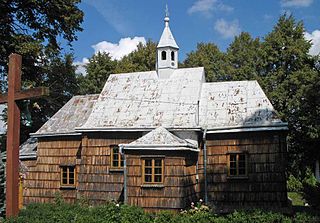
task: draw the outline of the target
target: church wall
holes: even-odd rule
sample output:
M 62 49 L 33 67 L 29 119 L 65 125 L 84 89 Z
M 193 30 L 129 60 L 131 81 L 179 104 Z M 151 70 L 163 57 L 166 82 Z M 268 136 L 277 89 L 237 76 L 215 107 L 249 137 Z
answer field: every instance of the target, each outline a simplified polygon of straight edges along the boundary
M 82 144 L 81 158 L 80 169 L 78 177 L 78 197 L 83 197 L 88 200 L 93 204 L 101 204 L 111 200 L 118 201 L 123 201 L 123 168 L 111 168 L 111 150 L 113 145 L 129 143 L 140 137 L 142 133 L 98 133 L 94 134 L 89 134 L 83 137 Z
M 226 212 L 236 208 L 276 208 L 287 207 L 287 196 L 285 171 L 286 149 L 285 136 L 283 133 L 269 132 L 262 132 L 260 133 L 212 134 L 207 136 L 207 170 L 208 192 L 208 201 L 218 209 Z M 246 154 L 247 160 L 247 172 L 246 176 L 237 176 L 239 177 L 230 176 L 229 170 L 230 162 L 230 154 Z
M 60 167 L 61 164 L 66 165 L 72 165 L 76 166 L 76 175 L 80 168 L 76 165 L 77 159 L 77 153 L 81 144 L 81 137 L 50 137 L 46 138 L 38 138 L 37 156 L 37 160 L 27 163 L 28 168 L 23 185 L 24 187 L 24 204 L 27 204 L 35 202 L 52 202 L 58 192 L 69 202 L 73 202 L 76 197 L 76 192 L 75 188 L 69 189 L 62 189 L 60 183 L 61 176 Z
M 127 174 L 127 200 L 128 204 L 142 207 L 147 211 L 154 212 L 166 209 L 178 211 L 185 208 L 190 205 L 191 201 L 196 201 L 197 197 L 196 186 L 197 188 L 196 173 L 196 169 L 197 153 L 186 152 L 162 151 L 130 151 L 126 150 Z M 150 185 L 143 184 L 142 174 L 143 170 L 142 158 L 163 158 L 164 162 L 164 180 L 162 184 Z

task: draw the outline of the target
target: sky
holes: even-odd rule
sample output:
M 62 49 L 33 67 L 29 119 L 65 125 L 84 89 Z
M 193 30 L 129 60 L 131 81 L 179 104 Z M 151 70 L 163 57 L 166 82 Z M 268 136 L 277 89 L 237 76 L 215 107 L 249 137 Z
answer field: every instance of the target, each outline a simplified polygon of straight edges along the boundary
M 73 51 L 75 58 L 75 64 L 79 66 L 78 72 L 84 73 L 83 66 L 94 53 L 101 52 L 108 52 L 113 59 L 119 59 L 136 49 L 138 42 L 144 43 L 149 39 L 158 42 L 164 27 L 165 7 L 168 3 L 171 30 L 180 49 L 179 54 L 179 60 L 183 61 L 188 53 L 196 49 L 197 43 L 202 42 L 213 42 L 224 52 L 237 34 L 243 31 L 248 32 L 254 37 L 262 38 L 272 30 L 280 15 L 285 13 L 293 15 L 297 21 L 303 20 L 306 29 L 305 38 L 312 41 L 313 45 L 310 54 L 318 54 L 320 50 L 320 0 L 174 0 L 89 0 L 82 0 L 79 6 L 84 13 L 83 31 L 78 33 L 78 41 L 73 43 Z

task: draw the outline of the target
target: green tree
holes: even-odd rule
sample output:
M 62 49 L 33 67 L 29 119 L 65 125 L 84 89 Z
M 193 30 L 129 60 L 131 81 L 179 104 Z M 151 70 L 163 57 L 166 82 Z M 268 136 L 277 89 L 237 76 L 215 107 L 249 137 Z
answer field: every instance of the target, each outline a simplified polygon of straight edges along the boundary
M 319 152 L 315 153 L 315 145 L 319 143 L 319 119 L 317 115 L 319 114 L 319 107 L 316 103 L 319 96 L 319 72 L 316 68 L 316 59 L 308 54 L 311 44 L 304 39 L 304 27 L 302 22 L 296 22 L 293 16 L 284 15 L 279 18 L 278 22 L 270 33 L 265 37 L 265 41 L 262 43 L 263 53 L 263 66 L 260 72 L 263 87 L 275 108 L 279 112 L 280 116 L 283 120 L 288 122 L 289 128 L 289 158 L 291 170 L 298 170 L 307 164 L 311 164 L 318 155 L 319 157 Z
M 225 70 L 224 71 L 225 63 L 225 57 L 224 53 L 221 52 L 215 44 L 211 43 L 199 43 L 196 50 L 189 53 L 186 58 L 182 65 L 184 67 L 197 67 L 201 66 L 204 67 L 206 76 L 206 80 L 210 82 L 213 81 L 230 80 L 232 76 L 227 76 Z
M 12 53 L 17 53 L 21 54 L 23 58 L 22 65 L 22 79 L 24 88 L 40 86 L 56 87 L 56 89 L 50 89 L 57 93 L 60 89 L 62 95 L 66 89 L 58 88 L 56 84 L 50 81 L 54 79 L 48 76 L 49 69 L 48 66 L 55 63 L 55 58 L 60 56 L 61 45 L 60 42 L 63 41 L 70 45 L 73 41 L 77 39 L 76 32 L 83 30 L 80 26 L 83 20 L 83 13 L 78 7 L 79 0 L 52 1 L 50 0 L 37 1 L 33 0 L 1 0 L 0 5 L 1 10 L 0 17 L 0 74 L 1 84 L 0 88 L 3 92 L 6 88 L 6 83 L 8 56 Z M 56 98 L 49 98 L 55 97 L 55 93 L 51 93 L 48 99 L 47 103 L 36 103 L 45 107 L 32 106 L 39 100 L 21 104 L 23 112 L 22 117 L 31 118 L 28 114 L 32 115 L 32 121 L 23 122 L 21 139 L 24 140 L 28 136 L 29 131 L 33 131 L 52 115 L 57 109 L 56 102 Z M 57 76 L 61 75 L 58 79 L 63 80 L 65 74 L 57 72 Z M 34 113 L 42 116 L 40 117 L 33 117 Z M 35 126 L 30 128 L 26 124 L 30 125 L 30 123 Z
M 148 40 L 146 44 L 144 45 L 141 43 L 138 44 L 137 49 L 126 56 L 125 56 L 119 61 L 115 70 L 116 73 L 126 73 L 131 72 L 148 71 L 155 70 L 156 56 L 157 49 L 157 45 L 154 41 Z
M 98 52 L 98 53 L 93 55 L 89 60 L 89 62 L 86 66 L 86 70 L 87 74 L 83 77 L 82 75 L 78 77 L 78 81 L 80 86 L 79 94 L 87 94 L 100 93 L 104 85 L 110 74 L 114 73 L 116 68 L 117 62 L 110 57 L 108 53 L 102 53 Z
M 258 78 L 262 63 L 261 58 L 262 51 L 261 44 L 259 38 L 253 39 L 252 38 L 249 33 L 243 32 L 238 36 L 236 36 L 234 40 L 230 45 L 227 50 L 226 55 L 226 73 L 230 75 L 231 80 L 236 80 L 234 81 L 243 80 L 253 80 Z

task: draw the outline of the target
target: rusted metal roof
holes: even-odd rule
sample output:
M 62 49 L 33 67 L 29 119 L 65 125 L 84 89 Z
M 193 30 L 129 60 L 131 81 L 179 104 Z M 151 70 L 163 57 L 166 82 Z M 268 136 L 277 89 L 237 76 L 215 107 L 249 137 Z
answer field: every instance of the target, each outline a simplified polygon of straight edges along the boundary
M 200 124 L 203 128 L 220 130 L 234 128 L 277 126 L 282 126 L 285 124 L 278 118 L 272 105 L 259 85 L 257 81 L 237 81 L 233 82 L 225 82 L 207 83 L 203 84 L 200 100 Z
M 201 90 L 201 85 L 204 80 L 204 68 L 186 68 L 184 69 L 176 69 L 169 79 L 162 79 L 158 78 L 156 71 L 142 72 L 110 75 L 86 123 L 81 127 L 76 130 L 80 131 L 105 130 L 112 128 L 156 128 L 162 126 L 168 128 L 192 128 L 199 127 L 196 119 L 198 106 L 197 104 Z
M 162 127 L 158 127 L 140 138 L 128 144 L 124 144 L 120 145 L 121 148 L 121 146 L 125 149 L 141 149 L 146 150 L 144 149 L 159 150 L 185 150 L 198 151 L 198 146 L 178 137 L 170 132 L 166 129 Z
M 98 94 L 93 94 L 95 95 L 74 96 L 52 117 L 35 133 L 30 135 L 35 136 L 45 136 L 56 135 L 75 134 L 75 128 L 83 125 L 86 120 L 91 113 L 93 107 L 95 103 L 99 96 Z

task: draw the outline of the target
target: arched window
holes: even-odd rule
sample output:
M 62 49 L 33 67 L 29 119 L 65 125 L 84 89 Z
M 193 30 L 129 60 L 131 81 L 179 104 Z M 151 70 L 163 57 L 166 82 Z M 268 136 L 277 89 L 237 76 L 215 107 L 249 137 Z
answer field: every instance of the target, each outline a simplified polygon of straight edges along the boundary
M 174 51 L 171 51 L 171 61 L 174 61 L 175 59 L 175 55 Z
M 166 60 L 166 51 L 162 51 L 161 54 L 161 56 L 162 60 Z

